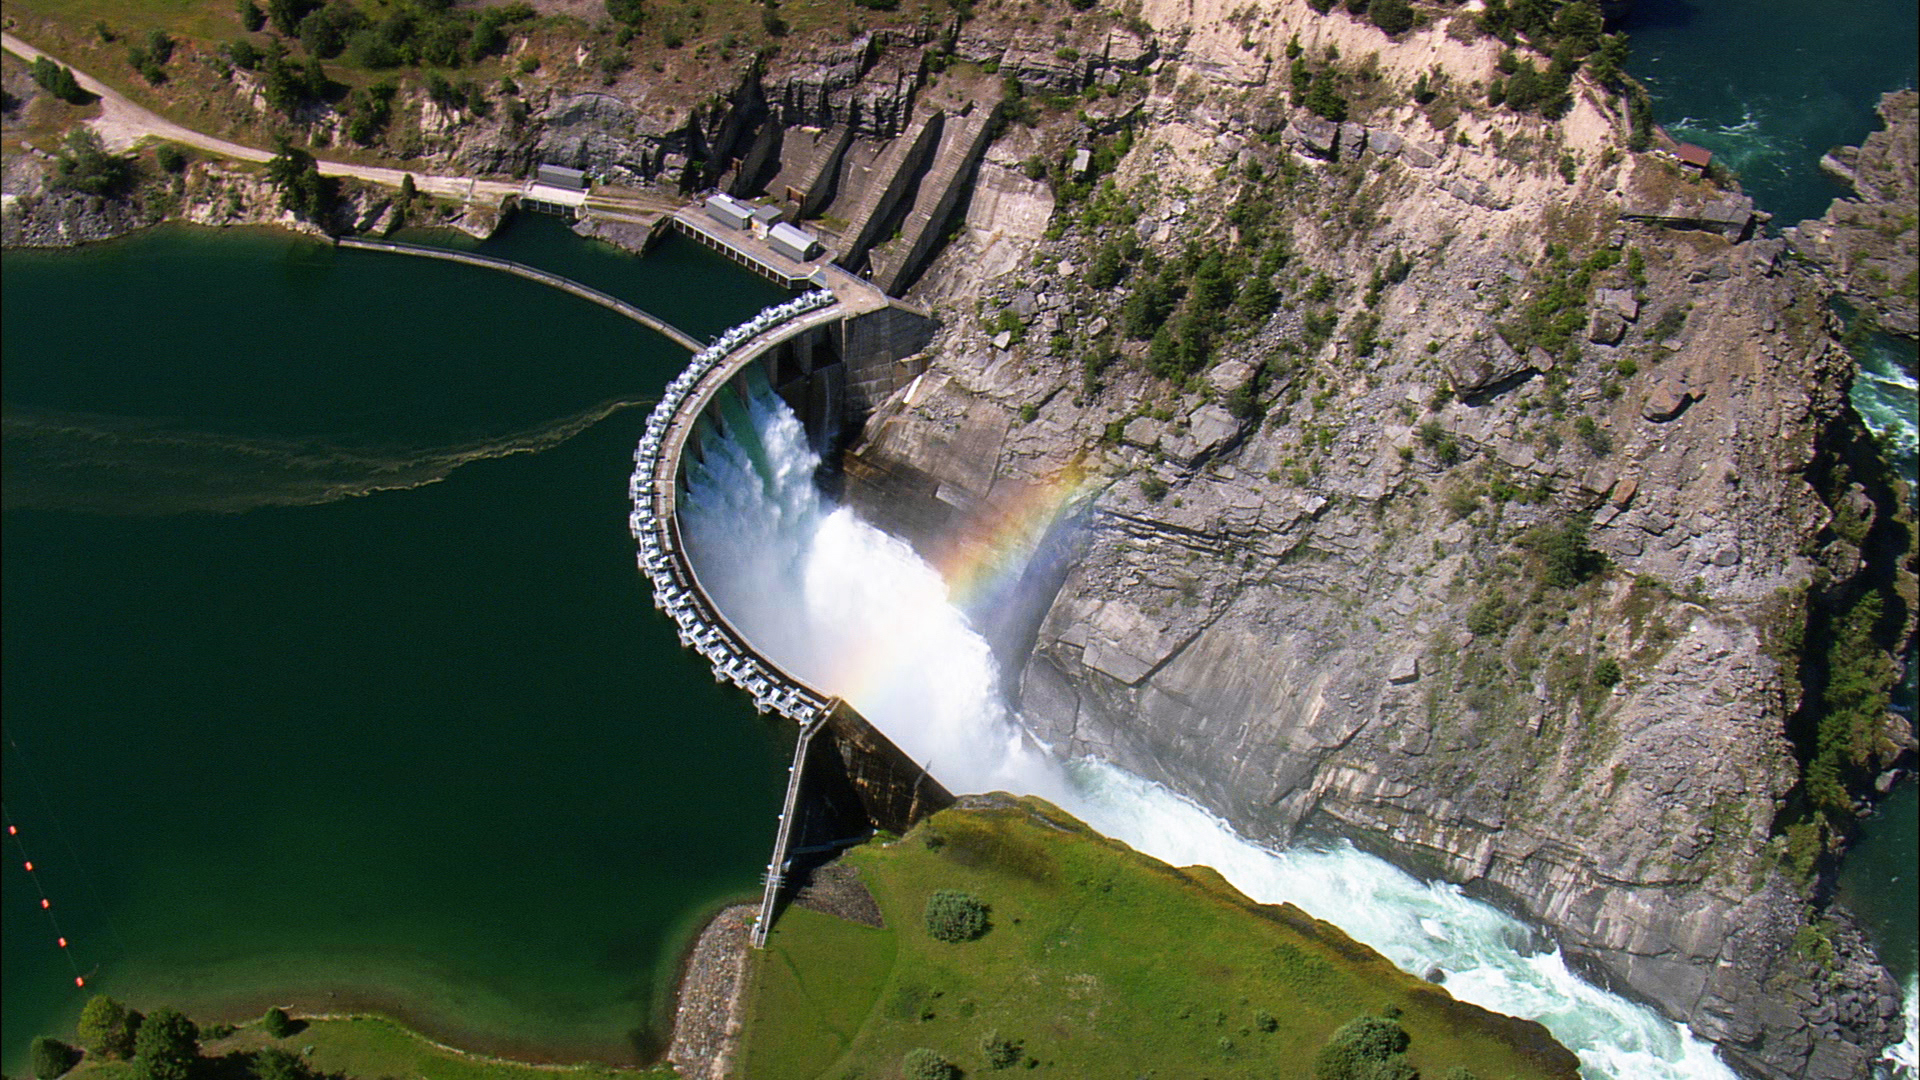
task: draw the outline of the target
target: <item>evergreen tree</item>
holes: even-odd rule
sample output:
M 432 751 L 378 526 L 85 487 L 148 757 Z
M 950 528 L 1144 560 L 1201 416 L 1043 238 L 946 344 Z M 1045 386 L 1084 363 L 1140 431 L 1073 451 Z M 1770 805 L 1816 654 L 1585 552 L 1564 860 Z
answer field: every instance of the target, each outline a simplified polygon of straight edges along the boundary
M 56 97 L 71 104 L 84 104 L 90 97 L 78 84 L 70 69 L 60 65 L 43 55 L 34 60 L 30 68 L 30 75 L 36 83 Z
M 169 1006 L 158 1009 L 141 1024 L 134 1041 L 135 1061 L 141 1080 L 188 1080 L 194 1065 L 199 1059 L 199 1030 L 192 1020 Z
M 282 138 L 277 142 L 276 155 L 266 166 L 270 182 L 281 192 L 281 207 L 308 221 L 322 225 L 332 205 L 332 184 L 319 174 L 317 163 L 311 154 Z
M 1348 103 L 1335 87 L 1333 78 L 1329 72 L 1323 71 L 1315 75 L 1302 103 L 1307 109 L 1330 121 L 1341 122 L 1346 120 L 1348 113 Z

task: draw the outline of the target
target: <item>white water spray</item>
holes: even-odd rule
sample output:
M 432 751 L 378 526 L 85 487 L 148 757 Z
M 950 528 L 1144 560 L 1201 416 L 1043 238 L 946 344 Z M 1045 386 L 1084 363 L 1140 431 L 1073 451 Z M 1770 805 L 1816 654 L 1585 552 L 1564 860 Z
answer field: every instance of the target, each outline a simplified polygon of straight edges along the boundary
M 1225 822 L 1160 785 L 1092 760 L 1062 765 L 1039 748 L 1005 711 L 990 648 L 949 601 L 944 581 L 911 548 L 822 499 L 812 481 L 819 462 L 791 410 L 765 389 L 752 393 L 732 438 L 709 435 L 682 508 L 683 535 L 697 575 L 717 606 L 766 655 L 822 692 L 840 695 L 956 792 L 1002 790 L 1045 797 L 1104 833 L 1176 866 L 1209 864 L 1248 896 L 1265 903 L 1289 902 L 1340 927 L 1412 973 L 1440 970 L 1454 997 L 1542 1023 L 1581 1058 L 1584 1074 L 1595 1080 L 1733 1080 L 1709 1046 L 1650 1010 L 1588 984 L 1570 972 L 1557 951 L 1541 951 L 1528 927 L 1450 886 L 1424 883 L 1354 849 L 1270 851 L 1237 836 Z

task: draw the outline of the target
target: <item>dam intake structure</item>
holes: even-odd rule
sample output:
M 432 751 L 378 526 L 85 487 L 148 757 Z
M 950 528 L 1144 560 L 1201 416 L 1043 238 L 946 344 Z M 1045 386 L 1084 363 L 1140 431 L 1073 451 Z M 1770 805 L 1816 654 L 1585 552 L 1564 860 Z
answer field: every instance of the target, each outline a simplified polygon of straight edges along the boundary
M 747 691 L 760 713 L 777 713 L 800 726 L 752 942 L 763 947 L 798 860 L 829 854 L 880 829 L 903 833 L 921 818 L 954 802 L 952 793 L 843 700 L 820 692 L 761 651 L 731 622 L 703 584 L 682 540 L 680 520 L 688 455 L 700 453 L 700 437 L 726 421 L 728 387 L 741 380 L 765 395 L 784 372 L 796 395 L 805 393 L 823 440 L 832 438 L 860 385 L 876 393 L 893 389 L 885 373 L 895 364 L 898 347 L 920 341 L 916 334 L 901 335 L 892 309 L 855 312 L 831 291 L 818 290 L 766 309 L 695 354 L 689 365 L 670 382 L 650 415 L 634 456 L 629 524 L 638 549 L 638 565 L 652 586 L 655 606 L 675 621 L 680 641 L 708 660 L 716 679 Z M 880 334 L 850 331 L 849 320 L 883 319 Z M 849 366 L 866 368 L 867 380 L 845 378 Z M 834 358 L 830 330 L 840 329 L 840 357 Z M 769 364 L 773 376 L 755 366 Z

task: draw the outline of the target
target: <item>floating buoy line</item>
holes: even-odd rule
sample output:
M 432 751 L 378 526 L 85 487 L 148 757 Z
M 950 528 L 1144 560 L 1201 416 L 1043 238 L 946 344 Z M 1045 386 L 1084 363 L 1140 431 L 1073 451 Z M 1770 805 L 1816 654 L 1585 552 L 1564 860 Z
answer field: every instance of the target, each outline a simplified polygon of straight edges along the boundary
M 33 884 L 38 908 L 47 920 L 49 938 L 68 964 L 75 987 L 84 989 L 98 973 L 98 964 L 84 971 L 76 954 L 75 941 L 62 926 L 47 879 L 43 877 L 47 864 L 34 858 L 28 847 L 29 837 L 23 830 L 10 805 L 0 804 L 0 822 L 4 822 L 5 836 L 14 859 Z M 78 854 L 52 809 L 45 790 L 26 762 L 24 752 L 9 730 L 4 735 L 11 766 L 24 775 L 71 859 L 72 874 L 84 885 L 101 917 L 103 925 L 124 948 L 124 943 L 87 875 L 81 869 Z
M 75 987 L 85 988 L 87 976 L 82 973 L 71 949 L 69 940 L 60 926 L 58 917 L 52 910 L 53 905 L 35 862 L 28 854 L 25 841 L 20 834 L 20 830 L 13 820 L 11 811 L 0 806 L 0 814 L 4 814 L 6 834 L 17 854 L 22 867 L 33 883 L 38 894 L 39 907 L 46 916 L 51 930 L 51 936 L 72 970 Z

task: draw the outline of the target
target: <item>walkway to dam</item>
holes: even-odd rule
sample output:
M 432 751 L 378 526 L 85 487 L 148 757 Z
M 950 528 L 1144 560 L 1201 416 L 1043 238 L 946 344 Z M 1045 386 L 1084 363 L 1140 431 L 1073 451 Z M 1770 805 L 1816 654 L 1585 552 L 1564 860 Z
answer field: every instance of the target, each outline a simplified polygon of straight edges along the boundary
M 509 260 L 467 252 L 392 241 L 343 238 L 336 240 L 338 247 L 420 256 L 487 268 L 512 274 L 550 286 L 608 308 L 665 336 L 692 352 L 699 352 L 703 347 L 697 339 L 638 307 L 601 291 L 552 273 Z

